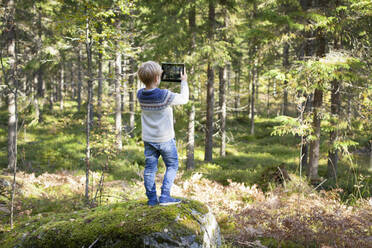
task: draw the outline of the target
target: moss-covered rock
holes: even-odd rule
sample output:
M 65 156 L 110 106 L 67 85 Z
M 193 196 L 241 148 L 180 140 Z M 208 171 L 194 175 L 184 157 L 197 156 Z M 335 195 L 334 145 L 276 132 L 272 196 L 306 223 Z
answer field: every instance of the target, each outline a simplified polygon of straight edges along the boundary
M 146 205 L 146 201 L 134 201 L 104 206 L 75 212 L 60 214 L 47 214 L 36 216 L 29 220 L 18 225 L 10 232 L 0 235 L 0 247 L 54 247 L 126 247 L 219 247 L 221 242 L 218 225 L 208 207 L 196 201 L 184 200 L 182 204 L 164 207 L 160 206 L 151 207 Z

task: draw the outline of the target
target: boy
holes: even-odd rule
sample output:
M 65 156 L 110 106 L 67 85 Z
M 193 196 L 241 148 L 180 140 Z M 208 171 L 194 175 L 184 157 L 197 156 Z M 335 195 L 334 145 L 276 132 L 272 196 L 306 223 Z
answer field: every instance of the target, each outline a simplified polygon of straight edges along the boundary
M 142 111 L 141 117 L 142 129 L 142 139 L 144 142 L 145 150 L 144 154 L 145 158 L 144 183 L 148 200 L 148 205 L 153 206 L 157 204 L 164 206 L 180 203 L 181 200 L 170 197 L 171 188 L 175 178 L 178 168 L 178 158 L 175 140 L 175 136 L 173 124 L 173 116 L 172 105 L 187 104 L 189 96 L 189 89 L 187 83 L 187 78 L 186 69 L 181 75 L 181 90 L 180 94 L 172 92 L 166 89 L 158 89 L 160 81 L 162 70 L 159 64 L 153 61 L 149 61 L 142 64 L 139 68 L 137 73 L 139 78 L 146 86 L 138 91 L 137 95 Z M 166 166 L 166 170 L 161 189 L 161 194 L 158 201 L 156 190 L 155 181 L 155 176 L 157 171 L 158 159 L 161 155 Z

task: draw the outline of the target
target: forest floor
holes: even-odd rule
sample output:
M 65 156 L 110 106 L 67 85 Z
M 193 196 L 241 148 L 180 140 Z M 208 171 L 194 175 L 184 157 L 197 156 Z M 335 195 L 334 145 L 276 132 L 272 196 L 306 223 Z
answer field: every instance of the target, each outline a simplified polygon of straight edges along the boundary
M 289 247 L 372 247 L 372 185 L 366 155 L 354 154 L 352 162 L 342 158 L 340 162 L 339 178 L 336 184 L 325 181 L 322 185 L 312 186 L 301 175 L 298 167 L 299 153 L 299 140 L 292 136 L 279 137 L 270 135 L 274 126 L 278 124 L 273 118 L 257 118 L 255 135 L 248 135 L 249 121 L 243 117 L 228 119 L 228 141 L 226 157 L 220 158 L 218 146 L 214 150 L 214 163 L 204 163 L 203 158 L 203 129 L 202 120 L 196 127 L 195 171 L 185 170 L 185 140 L 186 122 L 185 113 L 176 110 L 177 145 L 180 159 L 180 170 L 172 191 L 173 195 L 198 200 L 209 205 L 217 217 L 224 239 L 224 247 Z M 18 163 L 20 171 L 17 176 L 16 223 L 29 217 L 49 212 L 62 213 L 85 208 L 84 199 L 85 169 L 84 165 L 85 150 L 84 113 L 77 114 L 73 104 L 68 105 L 63 112 L 57 110 L 44 114 L 44 124 L 36 124 L 33 120 L 33 114 L 20 115 L 20 126 L 18 148 Z M 123 151 L 109 159 L 102 192 L 97 192 L 97 186 L 101 177 L 103 166 L 106 162 L 106 157 L 93 152 L 91 182 L 91 195 L 97 195 L 95 205 L 145 198 L 142 176 L 144 164 L 143 145 L 139 137 L 140 129 L 134 130 L 134 138 L 125 137 Z M 0 178 L 11 182 L 11 174 L 6 172 L 6 150 L 7 114 L 6 109 L 0 109 L 0 169 Z M 319 172 L 322 180 L 326 173 L 326 145 L 323 141 Z M 8 213 L 0 211 L 1 232 L 9 229 Z M 8 203 L 9 193 L 0 190 L 0 210 Z M 160 161 L 156 186 L 160 187 L 165 165 Z M 283 180 L 282 171 L 290 176 Z M 218 134 L 215 138 L 218 144 Z M 138 115 L 136 120 L 139 125 Z

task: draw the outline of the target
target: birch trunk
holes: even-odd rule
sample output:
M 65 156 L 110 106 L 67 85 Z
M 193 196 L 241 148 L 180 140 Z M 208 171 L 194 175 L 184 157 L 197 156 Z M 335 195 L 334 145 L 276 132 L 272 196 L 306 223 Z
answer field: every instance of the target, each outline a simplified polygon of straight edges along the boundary
M 116 141 L 117 149 L 121 151 L 122 149 L 122 123 L 121 100 L 121 54 L 119 49 L 117 48 L 116 52 L 115 67 L 115 123 L 116 137 Z
M 132 58 L 130 58 L 130 74 L 128 79 L 129 95 L 129 124 L 130 134 L 132 138 L 133 136 L 133 131 L 135 127 L 135 106 L 134 91 L 135 93 L 134 76 L 135 60 Z
M 90 131 L 92 124 L 92 96 L 93 86 L 92 63 L 92 38 L 90 33 L 90 29 L 89 20 L 87 20 L 86 25 L 86 42 L 87 64 L 87 72 L 88 80 L 87 84 L 88 88 L 87 111 L 86 132 L 86 176 L 85 195 L 86 201 L 89 202 L 89 184 L 90 162 Z

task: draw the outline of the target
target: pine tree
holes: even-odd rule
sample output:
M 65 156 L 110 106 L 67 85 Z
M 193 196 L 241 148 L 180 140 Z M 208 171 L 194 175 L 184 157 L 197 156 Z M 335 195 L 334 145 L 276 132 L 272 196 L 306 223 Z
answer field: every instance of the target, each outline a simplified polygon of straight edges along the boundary
M 204 160 L 207 161 L 212 161 L 213 147 L 213 130 L 214 98 L 214 69 L 212 63 L 209 58 L 208 64 L 207 75 L 207 101 L 206 126 L 205 147 L 205 151 Z M 214 0 L 209 0 L 208 11 L 208 36 L 209 42 L 213 47 L 215 28 L 215 4 Z

